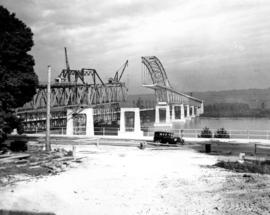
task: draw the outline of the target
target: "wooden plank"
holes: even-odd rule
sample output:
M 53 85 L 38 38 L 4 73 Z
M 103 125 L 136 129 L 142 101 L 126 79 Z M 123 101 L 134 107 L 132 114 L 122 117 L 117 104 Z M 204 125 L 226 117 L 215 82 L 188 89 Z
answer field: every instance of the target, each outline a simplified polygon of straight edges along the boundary
M 26 159 L 30 157 L 30 154 L 20 154 L 14 155 L 15 154 L 8 156 L 10 157 L 2 158 L 0 159 L 0 163 L 12 162 L 17 159 Z
M 2 154 L 4 155 L 0 155 L 0 159 L 12 156 L 9 154 Z

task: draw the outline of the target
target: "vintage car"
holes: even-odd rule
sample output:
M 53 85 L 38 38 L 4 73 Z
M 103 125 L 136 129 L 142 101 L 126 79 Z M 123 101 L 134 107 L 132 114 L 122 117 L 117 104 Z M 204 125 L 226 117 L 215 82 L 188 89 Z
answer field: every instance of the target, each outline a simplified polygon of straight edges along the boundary
M 184 140 L 182 138 L 175 136 L 174 135 L 174 134 L 170 132 L 166 132 L 156 131 L 154 134 L 154 140 L 152 140 L 156 143 L 169 144 L 184 144 Z

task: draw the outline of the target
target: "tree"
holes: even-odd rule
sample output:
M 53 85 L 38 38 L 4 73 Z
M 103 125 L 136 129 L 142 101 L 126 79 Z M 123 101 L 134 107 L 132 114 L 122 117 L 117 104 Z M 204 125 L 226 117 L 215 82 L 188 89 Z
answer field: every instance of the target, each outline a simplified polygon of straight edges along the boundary
M 32 56 L 28 54 L 33 45 L 33 34 L 30 28 L 25 25 L 22 21 L 15 17 L 15 13 L 10 13 L 7 9 L 0 5 L 0 80 L 0 129 L 2 130 L 6 127 L 12 128 L 16 127 L 16 121 L 13 114 L 15 108 L 19 107 L 31 100 L 36 91 L 36 88 L 38 84 L 38 78 L 34 71 L 34 60 Z

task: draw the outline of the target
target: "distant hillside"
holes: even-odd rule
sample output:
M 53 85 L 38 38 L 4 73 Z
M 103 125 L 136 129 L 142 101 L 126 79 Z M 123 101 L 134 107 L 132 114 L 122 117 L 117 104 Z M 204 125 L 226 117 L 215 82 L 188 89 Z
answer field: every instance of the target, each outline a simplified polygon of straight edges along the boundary
M 270 109 L 270 88 L 266 88 L 268 89 L 248 89 L 236 90 L 218 91 L 196 92 L 192 92 L 192 96 L 196 97 L 203 100 L 205 104 L 206 105 L 222 103 L 237 103 L 248 104 L 251 109 Z M 155 98 L 154 94 L 142 94 L 140 95 L 129 95 L 128 97 L 128 101 L 130 105 L 135 105 L 139 98 L 143 101 L 142 102 L 147 104 L 151 104 L 151 102 L 155 102 Z M 191 95 L 190 91 L 185 94 Z
M 270 88 L 266 88 L 268 89 L 253 89 L 237 90 L 219 91 L 197 92 L 193 92 L 192 95 L 201 99 L 204 100 L 204 101 L 206 105 L 210 104 L 221 103 L 241 103 L 248 104 L 250 108 L 255 109 L 253 108 L 266 109 L 270 109 Z

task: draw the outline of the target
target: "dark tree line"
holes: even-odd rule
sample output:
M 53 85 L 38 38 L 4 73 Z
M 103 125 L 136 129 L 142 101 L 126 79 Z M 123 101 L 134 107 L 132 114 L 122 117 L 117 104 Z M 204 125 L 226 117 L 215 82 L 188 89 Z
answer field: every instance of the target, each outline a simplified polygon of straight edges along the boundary
M 30 28 L 25 25 L 22 21 L 17 18 L 14 13 L 10 13 L 7 9 L 0 5 L 0 78 L 0 130 L 8 133 L 19 124 L 19 121 L 14 114 L 14 109 L 21 106 L 32 99 L 32 98 L 35 93 L 38 82 L 38 78 L 34 71 L 34 65 L 35 63 L 33 57 L 28 53 L 34 44 L 33 41 L 33 34 Z

